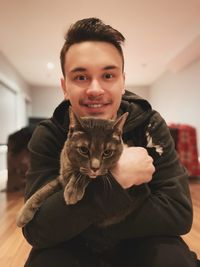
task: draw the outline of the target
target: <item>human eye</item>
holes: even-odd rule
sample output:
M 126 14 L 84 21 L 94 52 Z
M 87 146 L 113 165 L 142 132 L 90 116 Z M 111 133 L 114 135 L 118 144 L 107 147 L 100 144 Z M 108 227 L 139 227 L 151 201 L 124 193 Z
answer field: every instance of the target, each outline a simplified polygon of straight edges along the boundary
M 78 75 L 74 77 L 74 80 L 80 81 L 84 81 L 88 80 L 88 77 L 85 75 L 81 75 L 83 74 L 79 75 Z
M 104 73 L 103 76 L 104 79 L 109 80 L 115 77 L 114 76 L 112 73 Z

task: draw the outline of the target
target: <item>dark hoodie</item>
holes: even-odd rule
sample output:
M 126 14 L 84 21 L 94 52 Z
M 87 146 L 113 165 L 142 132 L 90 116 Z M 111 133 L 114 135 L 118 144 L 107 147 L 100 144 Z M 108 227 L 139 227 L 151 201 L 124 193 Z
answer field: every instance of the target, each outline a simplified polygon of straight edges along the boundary
M 126 239 L 131 239 L 148 236 L 178 236 L 186 233 L 190 230 L 192 222 L 192 208 L 188 184 L 188 177 L 186 171 L 180 163 L 174 148 L 174 144 L 165 122 L 158 112 L 152 110 L 149 103 L 132 93 L 127 91 L 123 97 L 118 115 L 128 111 L 129 115 L 124 127 L 123 140 L 130 145 L 145 147 L 153 158 L 156 170 L 150 183 L 137 186 L 133 186 L 127 190 L 123 189 L 112 176 L 111 178 L 112 188 L 109 192 L 104 190 L 104 185 L 100 179 L 96 179 L 87 187 L 85 195 L 83 199 L 75 205 L 68 206 L 64 201 L 62 189 L 49 197 L 38 211 L 32 221 L 24 227 L 23 232 L 26 239 L 34 248 L 42 248 L 68 244 L 74 240 L 84 240 L 93 247 L 98 245 L 102 249 Z M 51 119 L 41 122 L 35 131 L 29 144 L 29 148 L 31 155 L 31 166 L 27 176 L 27 183 L 25 197 L 27 199 L 38 189 L 50 180 L 54 179 L 59 173 L 59 161 L 60 153 L 67 136 L 69 124 L 68 109 L 70 103 L 64 100 L 56 109 Z M 129 208 L 132 207 L 132 212 L 124 220 L 117 224 L 101 229 L 94 225 L 100 221 L 110 216 L 114 216 L 124 210 Z

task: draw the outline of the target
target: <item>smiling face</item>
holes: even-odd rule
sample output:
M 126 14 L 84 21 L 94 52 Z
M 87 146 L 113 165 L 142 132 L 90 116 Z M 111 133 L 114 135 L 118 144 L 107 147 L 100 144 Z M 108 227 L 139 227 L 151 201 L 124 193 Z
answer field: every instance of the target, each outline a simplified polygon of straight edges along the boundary
M 61 82 L 65 97 L 65 99 L 69 100 L 72 106 L 72 109 L 77 116 L 82 117 L 91 116 L 106 119 L 115 118 L 120 104 L 122 95 L 124 92 L 124 82 L 123 63 L 122 58 L 117 49 L 111 44 L 106 42 L 92 41 L 85 41 L 83 42 L 74 44 L 70 47 L 65 56 L 65 79 L 62 79 Z

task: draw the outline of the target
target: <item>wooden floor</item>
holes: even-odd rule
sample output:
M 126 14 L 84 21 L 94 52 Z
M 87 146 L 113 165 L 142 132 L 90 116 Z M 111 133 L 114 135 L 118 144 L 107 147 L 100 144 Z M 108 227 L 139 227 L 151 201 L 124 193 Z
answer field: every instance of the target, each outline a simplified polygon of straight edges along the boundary
M 190 183 L 190 187 L 192 198 L 194 211 L 194 215 L 192 228 L 190 232 L 187 235 L 183 236 L 184 239 L 187 244 L 189 245 L 190 249 L 194 251 L 198 255 L 198 259 L 200 259 L 200 178 L 194 178 Z
M 9 193 L 1 192 L 0 195 L 0 267 L 23 267 L 27 257 L 30 250 L 30 246 L 25 240 L 22 235 L 20 228 L 16 227 L 15 220 L 17 212 L 23 204 L 23 198 L 22 193 Z
M 0 267 L 23 267 L 26 259 L 30 250 L 30 246 L 29 245 L 22 236 L 21 229 L 17 228 L 15 224 L 15 220 L 17 212 L 23 204 L 23 200 L 22 193 L 12 193 L 0 192 Z M 198 254 L 198 258 L 200 258 L 200 179 L 191 182 L 190 185 L 193 200 L 194 210 L 194 219 L 193 226 L 189 234 L 185 235 L 184 238 L 190 248 Z

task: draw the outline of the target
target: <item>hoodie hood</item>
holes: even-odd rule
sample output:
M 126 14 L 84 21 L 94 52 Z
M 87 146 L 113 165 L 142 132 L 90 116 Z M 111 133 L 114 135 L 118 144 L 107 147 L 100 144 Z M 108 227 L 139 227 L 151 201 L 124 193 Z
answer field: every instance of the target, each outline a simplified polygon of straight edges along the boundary
M 126 90 L 124 95 L 123 95 L 120 107 L 118 111 L 118 116 L 122 115 L 123 113 L 128 112 L 129 114 L 126 122 L 124 127 L 124 131 L 125 133 L 130 131 L 146 120 L 150 115 L 151 111 L 151 106 L 148 101 L 135 94 L 131 92 Z M 65 100 L 56 108 L 51 119 L 58 127 L 64 131 L 68 131 L 69 125 L 69 116 L 68 109 L 70 105 L 69 101 Z
M 152 110 L 151 106 L 148 101 L 137 95 L 131 92 L 126 90 L 124 95 L 123 95 L 120 107 L 118 112 L 118 116 L 126 112 L 130 113 L 125 124 L 124 129 L 124 133 L 128 132 L 132 130 L 136 127 L 144 122 L 148 119 L 150 115 Z

